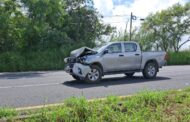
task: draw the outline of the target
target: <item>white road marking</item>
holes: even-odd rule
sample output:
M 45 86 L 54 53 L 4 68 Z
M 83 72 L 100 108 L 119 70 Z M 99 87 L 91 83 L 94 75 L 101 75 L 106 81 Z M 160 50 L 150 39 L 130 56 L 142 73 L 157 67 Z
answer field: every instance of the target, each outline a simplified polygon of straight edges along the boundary
M 4 89 L 17 88 L 31 87 L 47 86 L 54 85 L 59 85 L 63 83 L 49 83 L 47 84 L 36 84 L 24 85 L 10 86 L 0 86 L 0 89 Z

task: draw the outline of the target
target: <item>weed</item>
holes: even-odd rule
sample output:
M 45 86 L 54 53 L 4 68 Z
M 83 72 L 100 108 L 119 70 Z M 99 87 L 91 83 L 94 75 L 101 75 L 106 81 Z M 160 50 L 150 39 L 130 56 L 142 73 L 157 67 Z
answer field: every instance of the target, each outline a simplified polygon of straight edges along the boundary
M 0 108 L 0 119 L 4 117 L 12 117 L 17 115 L 17 113 L 14 109 L 6 108 Z

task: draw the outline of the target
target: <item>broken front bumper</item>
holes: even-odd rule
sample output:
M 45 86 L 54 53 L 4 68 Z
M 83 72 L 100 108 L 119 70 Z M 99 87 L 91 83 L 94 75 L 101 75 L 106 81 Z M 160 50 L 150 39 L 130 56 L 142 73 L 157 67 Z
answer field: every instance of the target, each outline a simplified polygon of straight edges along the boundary
M 89 65 L 85 65 L 78 63 L 73 63 L 75 64 L 70 64 L 66 65 L 65 70 L 66 72 L 72 75 L 76 75 L 80 77 L 84 77 L 82 78 L 86 77 L 86 76 L 91 70 L 91 69 Z

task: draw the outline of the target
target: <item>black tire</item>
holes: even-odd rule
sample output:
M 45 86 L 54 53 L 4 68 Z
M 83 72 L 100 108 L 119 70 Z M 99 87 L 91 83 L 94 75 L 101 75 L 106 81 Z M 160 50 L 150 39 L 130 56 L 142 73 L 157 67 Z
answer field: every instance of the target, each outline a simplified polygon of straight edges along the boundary
M 134 77 L 132 76 L 136 73 L 134 72 L 130 73 L 126 73 L 124 74 L 128 77 Z
M 149 79 L 154 79 L 156 77 L 158 70 L 157 66 L 158 68 L 157 63 L 153 62 L 149 62 L 145 65 L 145 69 L 144 67 L 142 74 L 143 73 L 144 78 Z
M 85 79 L 85 82 L 90 83 L 98 83 L 102 78 L 102 71 L 100 67 L 96 65 L 92 65 L 91 68 L 91 72 L 88 73 Z
M 72 76 L 73 78 L 78 81 L 82 81 L 82 80 L 79 76 L 73 75 Z

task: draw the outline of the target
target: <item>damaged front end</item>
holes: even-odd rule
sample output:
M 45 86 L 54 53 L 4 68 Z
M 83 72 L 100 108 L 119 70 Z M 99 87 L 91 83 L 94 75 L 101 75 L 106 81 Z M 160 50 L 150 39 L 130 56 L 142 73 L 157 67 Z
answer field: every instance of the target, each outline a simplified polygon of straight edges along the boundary
M 87 59 L 89 55 L 93 55 L 97 53 L 97 52 L 92 49 L 91 49 L 87 47 L 84 47 L 80 48 L 71 52 L 71 56 L 67 58 L 64 59 L 64 61 L 66 64 L 65 71 L 70 74 L 73 75 L 83 78 L 87 77 L 86 76 L 91 70 L 89 63 L 88 61 L 87 63 Z

